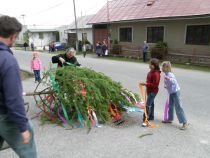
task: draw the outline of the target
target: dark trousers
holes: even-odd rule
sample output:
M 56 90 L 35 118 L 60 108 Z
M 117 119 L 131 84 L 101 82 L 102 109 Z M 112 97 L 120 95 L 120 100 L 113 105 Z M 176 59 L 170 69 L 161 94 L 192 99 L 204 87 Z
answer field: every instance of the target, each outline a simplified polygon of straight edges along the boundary
M 36 146 L 35 144 L 34 137 L 34 133 L 31 125 L 29 121 L 28 125 L 28 129 L 31 134 L 31 138 L 28 144 L 23 144 L 21 143 L 22 139 L 21 133 L 19 131 L 16 124 L 10 119 L 8 114 L 0 114 L 0 150 L 1 148 L 3 143 L 5 140 L 8 144 L 16 153 L 20 158 L 37 158 Z
M 147 52 L 143 52 L 143 61 L 146 62 L 147 60 Z
M 41 80 L 40 75 L 40 70 L 34 70 L 35 81 L 40 81 Z
M 146 110 L 147 112 L 148 120 L 154 120 L 154 100 L 157 94 L 158 93 L 148 93 L 147 96 Z M 145 112 L 143 116 L 143 121 L 145 121 Z

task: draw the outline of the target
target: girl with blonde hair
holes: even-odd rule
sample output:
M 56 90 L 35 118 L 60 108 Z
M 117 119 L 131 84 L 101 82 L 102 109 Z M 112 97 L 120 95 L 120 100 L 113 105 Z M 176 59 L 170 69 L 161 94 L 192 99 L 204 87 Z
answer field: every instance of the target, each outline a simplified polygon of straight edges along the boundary
M 33 56 L 31 62 L 31 69 L 33 70 L 35 79 L 35 83 L 38 82 L 40 82 L 41 79 L 40 76 L 41 64 L 42 66 L 41 61 L 39 57 L 39 53 L 37 52 L 33 52 Z
M 188 125 L 186 117 L 183 109 L 182 106 L 180 98 L 180 88 L 175 76 L 172 72 L 171 69 L 171 65 L 170 61 L 164 61 L 162 64 L 162 70 L 165 74 L 164 79 L 164 83 L 165 87 L 167 90 L 169 94 L 169 107 L 168 116 L 168 120 L 165 120 L 161 122 L 164 123 L 172 123 L 172 122 L 174 118 L 174 106 L 175 108 L 177 117 L 179 121 L 179 123 L 181 123 L 183 124 L 181 128 L 179 129 L 183 130 L 187 129 Z

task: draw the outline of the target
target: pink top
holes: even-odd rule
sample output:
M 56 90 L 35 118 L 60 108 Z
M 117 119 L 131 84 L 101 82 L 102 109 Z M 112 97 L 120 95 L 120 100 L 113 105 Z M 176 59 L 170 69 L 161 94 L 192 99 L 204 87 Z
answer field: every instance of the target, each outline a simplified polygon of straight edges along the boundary
M 35 58 L 31 60 L 31 69 L 34 70 L 40 70 L 41 68 L 41 62 L 39 58 Z

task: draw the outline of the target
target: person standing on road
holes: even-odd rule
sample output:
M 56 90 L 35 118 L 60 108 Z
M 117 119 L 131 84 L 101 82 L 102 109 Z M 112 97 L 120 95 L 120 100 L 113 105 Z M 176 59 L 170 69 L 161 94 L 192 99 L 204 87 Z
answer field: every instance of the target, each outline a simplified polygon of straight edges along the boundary
M 147 117 L 148 121 L 153 120 L 154 120 L 154 100 L 159 90 L 160 74 L 161 73 L 159 65 L 159 60 L 154 58 L 150 60 L 149 65 L 150 71 L 147 75 L 147 78 L 146 83 L 140 83 L 141 85 L 146 86 L 147 96 L 146 106 L 146 110 L 148 118 Z M 145 127 L 147 126 L 146 121 L 145 123 L 146 118 L 146 114 L 144 113 L 143 117 L 143 121 L 142 126 Z
M 75 49 L 73 48 L 69 48 L 65 54 L 60 54 L 52 57 L 52 63 L 57 63 L 58 65 L 58 67 L 63 67 L 61 66 L 65 65 L 66 62 L 73 64 L 77 66 L 81 66 L 80 65 L 78 62 L 76 57 L 75 56 Z
M 41 65 L 41 60 L 40 60 L 38 52 L 34 52 L 33 55 L 33 57 L 31 61 L 31 69 L 33 70 L 35 78 L 35 83 L 38 82 L 42 81 L 41 80 L 40 73 L 41 67 L 42 63 Z
M 31 50 L 34 51 L 34 44 L 35 43 L 31 42 Z
M 0 149 L 5 140 L 9 145 L 16 153 L 20 158 L 37 158 L 36 149 L 34 139 L 34 134 L 31 126 L 26 116 L 22 94 L 23 93 L 21 81 L 20 76 L 20 71 L 19 66 L 10 48 L 15 41 L 23 26 L 18 22 L 16 18 L 11 17 L 7 16 L 1 16 L 0 19 Z
M 28 43 L 27 42 L 26 43 L 25 41 L 23 45 L 26 52 L 28 45 Z
M 143 62 L 146 62 L 147 60 L 147 55 L 149 50 L 149 46 L 146 41 L 144 41 L 143 50 L 142 49 L 143 55 Z
M 108 46 L 106 42 L 106 39 L 104 39 L 102 46 L 102 55 L 105 55 L 103 56 L 108 55 Z
M 177 117 L 179 121 L 179 123 L 181 123 L 183 124 L 181 128 L 179 129 L 183 130 L 187 129 L 188 125 L 186 117 L 183 109 L 182 106 L 180 98 L 180 88 L 175 76 L 171 71 L 171 63 L 168 61 L 164 61 L 162 64 L 162 70 L 165 74 L 164 81 L 165 88 L 166 88 L 169 94 L 169 107 L 168 116 L 169 116 L 168 120 L 165 120 L 161 122 L 164 123 L 172 123 L 172 122 L 174 118 L 174 106 L 175 108 Z

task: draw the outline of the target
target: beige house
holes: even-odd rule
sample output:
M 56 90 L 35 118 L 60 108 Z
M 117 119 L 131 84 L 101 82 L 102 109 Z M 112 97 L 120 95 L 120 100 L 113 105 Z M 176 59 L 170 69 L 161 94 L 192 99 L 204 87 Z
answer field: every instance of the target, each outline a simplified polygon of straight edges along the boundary
M 102 32 L 104 33 L 102 38 L 108 37 L 110 33 L 110 39 L 113 40 L 117 39 L 122 47 L 122 55 L 129 56 L 141 57 L 141 48 L 145 39 L 149 44 L 151 48 L 156 42 L 161 41 L 167 42 L 169 49 L 168 58 L 173 61 L 176 62 L 199 64 L 210 65 L 210 1 L 208 0 L 158 0 L 127 0 L 123 1 L 119 0 L 111 1 L 98 12 L 88 23 L 93 24 L 94 32 Z M 100 39 L 99 34 L 100 33 L 94 34 L 94 39 Z

